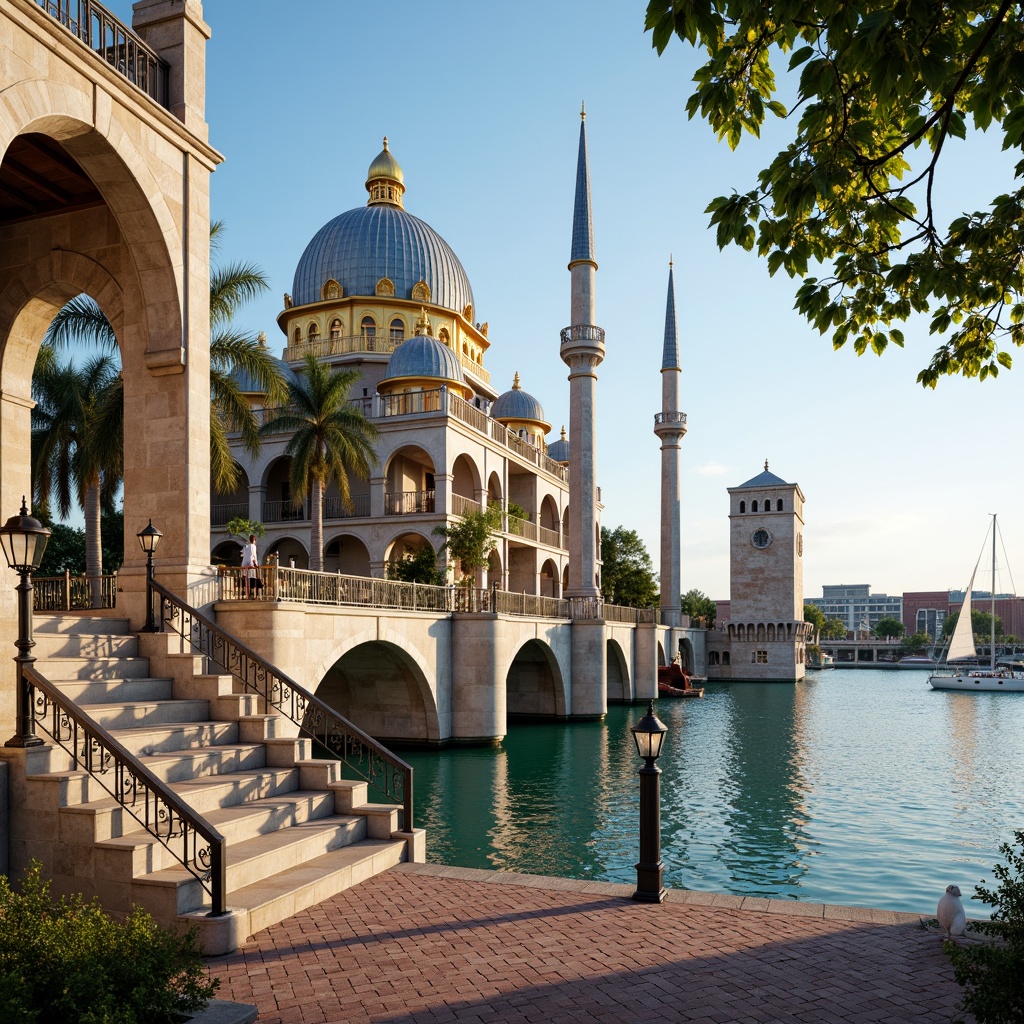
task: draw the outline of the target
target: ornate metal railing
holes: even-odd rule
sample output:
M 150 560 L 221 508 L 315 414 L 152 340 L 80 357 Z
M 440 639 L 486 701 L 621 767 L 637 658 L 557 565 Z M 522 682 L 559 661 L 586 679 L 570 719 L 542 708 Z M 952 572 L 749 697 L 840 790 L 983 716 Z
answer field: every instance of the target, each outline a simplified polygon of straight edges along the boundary
M 94 577 L 71 575 L 67 570 L 63 576 L 53 577 L 33 577 L 33 607 L 35 611 L 50 612 L 102 608 L 107 609 L 116 607 L 117 573 Z
M 533 616 L 565 619 L 569 618 L 569 602 L 564 599 L 525 594 L 496 590 L 493 595 L 494 610 L 500 614 L 520 616 Z
M 185 803 L 180 797 L 105 729 L 79 708 L 31 665 L 24 665 L 24 675 L 32 690 L 30 696 L 35 725 L 71 756 L 73 767 L 86 772 L 137 822 L 198 880 L 211 900 L 211 915 L 226 913 L 226 873 L 225 840 L 221 833 Z
M 401 492 L 385 492 L 385 515 L 404 515 L 422 513 L 433 513 L 435 509 L 435 492 L 432 488 L 428 490 Z
M 36 0 L 37 4 L 48 14 L 52 16 L 107 63 L 163 107 L 168 107 L 168 86 L 169 66 L 132 31 L 95 0 Z
M 211 505 L 211 526 L 223 526 L 235 518 L 247 518 L 249 513 L 249 506 L 248 501 L 229 503 Z
M 332 496 L 324 498 L 324 510 L 323 514 L 325 519 L 361 517 L 368 517 L 370 513 L 370 494 L 359 494 L 351 496 L 351 508 L 346 507 L 340 496 Z
M 289 500 L 283 501 L 263 501 L 262 506 L 262 517 L 264 522 L 308 521 L 310 517 L 308 508 L 305 503 L 297 505 Z
M 199 653 L 234 676 L 249 690 L 255 693 L 299 728 L 332 756 L 341 760 L 352 772 L 382 793 L 390 801 L 403 804 L 403 829 L 413 830 L 413 769 L 384 746 L 340 715 L 324 702 L 275 668 L 272 664 L 179 598 L 155 579 L 148 582 L 147 600 L 159 602 L 157 623 L 177 633 Z

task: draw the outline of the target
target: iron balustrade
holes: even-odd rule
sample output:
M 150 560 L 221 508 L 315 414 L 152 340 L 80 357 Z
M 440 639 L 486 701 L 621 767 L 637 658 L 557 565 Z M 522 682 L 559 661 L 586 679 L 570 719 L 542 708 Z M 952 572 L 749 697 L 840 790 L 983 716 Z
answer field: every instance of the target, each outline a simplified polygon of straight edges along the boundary
M 582 344 L 604 347 L 605 331 L 596 325 L 576 324 L 562 329 L 560 333 L 560 342 L 562 346 Z
M 225 840 L 219 831 L 194 810 L 102 726 L 86 714 L 31 665 L 25 665 L 22 670 L 29 685 L 33 718 L 37 726 L 71 757 L 74 768 L 86 772 L 152 837 L 160 843 L 176 861 L 198 880 L 210 899 L 212 917 L 226 913 L 226 873 Z
M 36 0 L 37 5 L 60 23 L 116 71 L 162 106 L 168 109 L 168 89 L 169 65 L 165 62 L 135 34 L 96 0 Z
M 234 518 L 247 518 L 249 513 L 249 503 L 245 502 L 240 502 L 211 505 L 211 526 L 224 526 Z
M 268 661 L 219 627 L 210 619 L 180 599 L 155 579 L 148 579 L 146 600 L 159 603 L 158 626 L 171 628 L 197 652 L 238 679 L 245 688 L 261 697 L 267 707 L 273 707 L 330 754 L 343 762 L 347 768 L 391 801 L 402 805 L 404 831 L 413 830 L 413 769 L 399 757 L 338 713 L 323 701 L 281 672 Z M 284 575 L 294 570 L 279 570 Z
M 569 619 L 569 602 L 565 599 L 495 590 L 493 595 L 495 611 L 500 614 L 515 616 L 524 616 Z
M 421 513 L 433 513 L 435 509 L 435 492 L 432 488 L 428 490 L 401 492 L 385 492 L 385 515 L 405 515 Z
M 93 607 L 108 609 L 116 607 L 117 573 L 94 577 L 84 575 L 73 575 L 66 571 L 62 577 L 33 577 L 33 607 L 35 611 L 50 612 L 88 609 Z M 94 590 L 98 590 L 97 598 L 98 604 L 94 603 Z
M 687 422 L 687 417 L 685 412 L 669 412 L 655 413 L 655 425 L 676 424 L 685 426 Z
M 347 508 L 340 496 L 331 496 L 324 499 L 324 510 L 323 514 L 325 519 L 361 517 L 368 517 L 370 513 L 370 494 L 351 495 L 351 506 Z
M 481 503 L 471 498 L 454 492 L 452 496 L 451 514 L 456 515 L 461 515 L 466 512 L 478 512 L 483 511 L 484 507 Z
M 310 520 L 309 509 L 305 503 L 297 505 L 288 499 L 281 501 L 264 501 L 262 505 L 263 517 L 263 522 L 267 523 L 274 522 L 305 521 Z

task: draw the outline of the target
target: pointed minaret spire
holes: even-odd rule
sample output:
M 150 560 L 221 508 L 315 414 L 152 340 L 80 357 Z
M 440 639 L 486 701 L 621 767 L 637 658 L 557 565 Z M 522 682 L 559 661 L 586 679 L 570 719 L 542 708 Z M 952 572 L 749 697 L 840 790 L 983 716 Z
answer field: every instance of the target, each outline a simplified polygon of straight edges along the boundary
M 663 351 L 662 369 L 679 369 L 679 356 L 677 334 L 676 313 L 673 272 L 673 264 L 670 257 Z
M 678 345 L 673 265 L 670 257 L 662 364 L 662 411 L 655 416 L 654 432 L 661 439 L 661 540 L 660 547 L 661 623 L 674 628 L 681 625 L 680 597 L 682 593 L 681 568 L 681 440 L 686 432 L 686 415 L 680 410 L 679 391 L 681 372 Z
M 588 261 L 595 264 L 588 158 L 585 125 L 585 109 L 581 109 L 581 118 L 574 209 L 571 254 L 569 267 L 580 261 Z

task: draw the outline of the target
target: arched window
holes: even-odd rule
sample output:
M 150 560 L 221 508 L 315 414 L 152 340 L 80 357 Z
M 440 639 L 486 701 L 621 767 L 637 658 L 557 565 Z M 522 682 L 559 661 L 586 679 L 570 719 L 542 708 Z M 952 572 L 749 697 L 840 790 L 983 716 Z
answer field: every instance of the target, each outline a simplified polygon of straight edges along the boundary
M 745 501 L 741 501 L 739 507 L 739 511 L 741 514 L 746 512 L 746 505 Z
M 783 509 L 783 500 L 778 498 L 777 503 L 777 511 L 782 513 Z
M 342 325 L 340 319 L 335 318 L 331 321 L 330 328 L 330 337 L 332 340 L 340 338 L 341 336 Z
M 311 322 L 308 327 L 307 332 L 308 340 L 311 342 L 318 340 L 319 336 L 319 328 L 317 322 Z
M 296 326 L 294 330 L 294 340 L 295 344 L 299 344 L 301 341 L 301 327 Z
M 752 512 L 757 512 L 758 510 L 758 503 L 755 499 L 753 502 L 752 500 L 751 508 Z
M 722 665 L 726 666 L 730 665 L 731 661 L 731 657 L 730 652 L 727 651 L 722 653 Z
M 439 331 L 437 336 L 439 341 L 446 345 L 450 347 L 450 338 L 449 333 L 447 329 L 442 327 Z
M 361 322 L 360 329 L 360 334 L 367 350 L 373 351 L 375 342 L 376 326 L 374 319 L 370 316 L 364 316 Z
M 405 326 L 403 320 L 396 317 L 390 322 L 390 340 L 393 342 L 403 342 L 405 335 Z
M 719 663 L 719 653 L 714 651 L 709 653 L 709 665 L 713 666 L 717 666 Z

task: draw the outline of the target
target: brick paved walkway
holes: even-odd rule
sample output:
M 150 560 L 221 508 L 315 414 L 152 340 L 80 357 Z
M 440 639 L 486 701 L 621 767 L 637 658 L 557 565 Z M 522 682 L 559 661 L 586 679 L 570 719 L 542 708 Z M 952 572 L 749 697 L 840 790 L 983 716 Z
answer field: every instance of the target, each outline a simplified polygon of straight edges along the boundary
M 780 1022 L 807 1024 L 896 1024 L 952 1021 L 960 996 L 936 931 L 924 930 L 917 915 L 677 891 L 662 905 L 640 905 L 626 899 L 632 887 L 422 865 L 403 865 L 256 935 L 241 952 L 209 961 L 222 983 L 217 997 L 257 1004 L 260 1024 L 294 1024 L 379 1021 L 436 1024 L 447 1022 L 698 1022 L 702 1024 L 756 1024 Z

